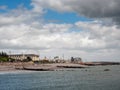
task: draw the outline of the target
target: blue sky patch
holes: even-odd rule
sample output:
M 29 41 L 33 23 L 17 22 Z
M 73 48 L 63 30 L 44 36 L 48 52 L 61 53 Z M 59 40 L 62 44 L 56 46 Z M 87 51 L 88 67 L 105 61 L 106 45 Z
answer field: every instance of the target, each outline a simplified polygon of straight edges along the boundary
M 65 12 L 63 13 L 55 11 L 48 9 L 47 8 L 46 12 L 43 17 L 44 18 L 46 22 L 51 23 L 51 22 L 54 23 L 74 23 L 78 21 L 83 21 L 83 22 L 87 21 L 91 21 L 91 19 L 77 15 L 76 13 Z M 18 6 L 22 5 L 24 7 L 28 9 L 32 9 L 33 7 L 31 5 L 31 0 L 0 0 L 0 6 L 6 6 L 7 8 L 8 9 L 6 10 L 2 10 L 1 8 L 0 13 L 4 13 L 8 11 L 7 10 L 9 10 L 15 9 L 19 7 Z
M 27 8 L 30 9 L 32 8 L 31 4 L 30 6 L 31 0 L 0 0 L 0 6 L 5 6 L 3 5 L 7 6 L 8 9 L 14 9 L 18 7 L 20 5 L 22 5 Z
M 47 11 L 44 16 L 45 17 L 43 18 L 49 22 L 60 23 L 74 23 L 78 21 L 83 21 L 83 22 L 87 21 L 91 21 L 93 19 L 89 19 L 85 17 L 79 16 L 75 13 L 67 13 L 69 12 L 65 13 L 62 13 L 51 10 L 47 10 Z

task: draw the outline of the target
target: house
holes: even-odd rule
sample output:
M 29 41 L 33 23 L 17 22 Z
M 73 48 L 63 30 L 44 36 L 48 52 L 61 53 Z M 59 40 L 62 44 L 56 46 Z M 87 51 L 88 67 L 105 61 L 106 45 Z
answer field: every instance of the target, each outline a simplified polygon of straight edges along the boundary
M 39 55 L 33 54 L 11 54 L 13 55 L 9 55 L 8 54 L 9 58 L 15 59 L 17 61 L 23 61 L 27 59 L 28 59 L 32 61 L 39 61 Z

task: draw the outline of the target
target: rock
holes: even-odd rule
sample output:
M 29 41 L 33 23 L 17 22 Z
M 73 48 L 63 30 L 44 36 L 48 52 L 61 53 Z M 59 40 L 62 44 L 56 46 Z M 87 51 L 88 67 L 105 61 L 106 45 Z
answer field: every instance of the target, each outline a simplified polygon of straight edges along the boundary
M 110 71 L 110 69 L 104 69 L 104 71 Z

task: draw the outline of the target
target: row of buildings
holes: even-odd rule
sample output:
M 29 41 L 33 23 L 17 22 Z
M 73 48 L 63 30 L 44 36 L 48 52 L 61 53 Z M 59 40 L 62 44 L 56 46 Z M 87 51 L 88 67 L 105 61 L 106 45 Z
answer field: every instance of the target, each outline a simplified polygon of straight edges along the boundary
M 9 58 L 16 60 L 17 61 L 29 60 L 28 59 L 31 61 L 40 61 L 39 55 L 33 54 L 11 54 L 13 55 L 9 55 L 8 54 Z M 81 63 L 82 61 L 83 60 L 79 57 L 74 57 L 76 58 L 72 57 L 71 58 L 70 62 L 73 63 Z M 62 59 L 61 59 L 57 56 L 55 57 L 53 58 L 55 59 L 51 60 L 57 63 L 63 63 L 68 62 L 66 60 Z M 42 60 L 48 60 L 49 61 L 46 57 Z

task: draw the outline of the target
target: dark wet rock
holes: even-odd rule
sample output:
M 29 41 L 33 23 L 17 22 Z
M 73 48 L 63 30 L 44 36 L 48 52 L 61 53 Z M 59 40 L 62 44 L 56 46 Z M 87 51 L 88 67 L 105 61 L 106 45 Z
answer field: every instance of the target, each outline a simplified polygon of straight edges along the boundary
M 110 71 L 110 69 L 104 69 L 104 71 Z

